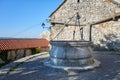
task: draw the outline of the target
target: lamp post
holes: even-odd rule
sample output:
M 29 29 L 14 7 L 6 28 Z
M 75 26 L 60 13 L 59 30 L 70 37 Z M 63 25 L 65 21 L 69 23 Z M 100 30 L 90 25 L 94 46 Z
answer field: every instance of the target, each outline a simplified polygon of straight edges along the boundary
M 41 25 L 43 29 L 45 28 L 49 28 L 51 27 L 46 27 L 46 24 L 43 22 Z

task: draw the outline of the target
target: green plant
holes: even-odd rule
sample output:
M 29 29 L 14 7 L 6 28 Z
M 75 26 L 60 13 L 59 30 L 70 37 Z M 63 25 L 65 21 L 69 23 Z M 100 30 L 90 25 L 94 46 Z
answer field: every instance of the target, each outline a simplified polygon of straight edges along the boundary
M 41 49 L 41 47 L 37 47 L 36 49 L 36 53 L 40 53 Z

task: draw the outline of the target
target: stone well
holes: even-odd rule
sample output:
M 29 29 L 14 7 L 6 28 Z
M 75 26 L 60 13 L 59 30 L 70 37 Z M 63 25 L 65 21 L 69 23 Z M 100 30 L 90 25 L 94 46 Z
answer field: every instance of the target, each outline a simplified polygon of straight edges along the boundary
M 94 59 L 93 54 L 92 56 L 93 52 L 93 51 L 91 47 L 92 42 L 88 41 L 50 41 L 51 46 L 52 46 L 49 55 L 50 53 L 50 57 L 49 61 L 45 62 L 45 65 L 55 68 L 65 69 L 68 70 L 68 69 L 75 70 L 85 70 L 92 69 L 99 66 L 100 64 L 100 62 Z

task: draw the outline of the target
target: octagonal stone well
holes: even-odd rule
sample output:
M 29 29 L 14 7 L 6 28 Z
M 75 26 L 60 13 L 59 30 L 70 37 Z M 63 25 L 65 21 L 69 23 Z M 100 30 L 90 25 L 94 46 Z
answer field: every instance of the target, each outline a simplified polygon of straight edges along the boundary
M 69 70 L 68 69 L 76 70 L 75 69 L 79 70 L 83 70 L 92 69 L 99 66 L 100 64 L 100 62 L 94 59 L 93 54 L 92 56 L 93 52 L 93 51 L 91 47 L 92 43 L 93 42 L 87 41 L 50 41 L 51 46 L 52 45 L 49 55 L 50 53 L 50 60 L 47 62 L 45 62 L 45 65 L 55 68 L 65 69 Z

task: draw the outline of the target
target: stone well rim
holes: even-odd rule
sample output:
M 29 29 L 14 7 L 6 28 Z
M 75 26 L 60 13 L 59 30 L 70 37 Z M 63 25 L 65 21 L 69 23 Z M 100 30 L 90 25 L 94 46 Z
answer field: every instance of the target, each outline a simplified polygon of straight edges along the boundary
M 78 47 L 83 46 L 91 46 L 92 44 L 92 42 L 90 41 L 86 41 L 74 40 L 75 41 L 71 40 L 53 40 L 49 42 L 51 43 L 50 44 L 54 46 L 80 46 Z

